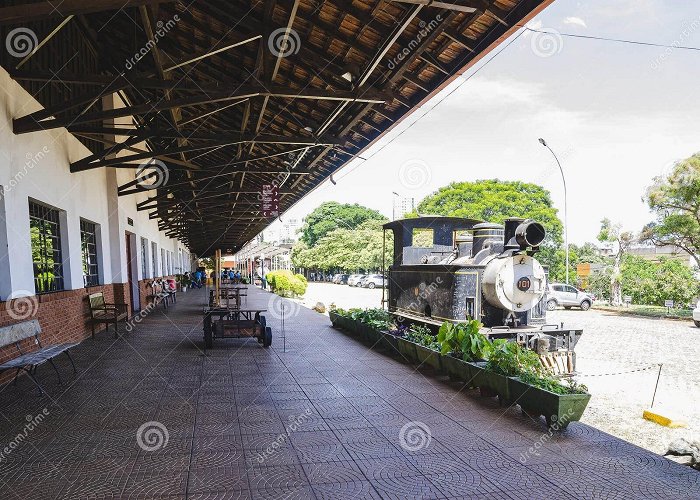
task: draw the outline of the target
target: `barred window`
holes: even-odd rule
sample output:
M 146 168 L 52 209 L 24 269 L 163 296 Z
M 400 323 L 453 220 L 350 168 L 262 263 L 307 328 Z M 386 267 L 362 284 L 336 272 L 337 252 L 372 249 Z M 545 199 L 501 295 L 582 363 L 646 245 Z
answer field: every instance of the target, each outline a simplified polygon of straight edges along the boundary
M 158 253 L 157 244 L 154 242 L 152 242 L 151 245 L 152 273 L 151 278 L 156 278 L 158 274 L 158 268 L 157 263 Z
M 84 287 L 100 285 L 99 280 L 97 250 L 97 236 L 96 238 L 97 225 L 84 219 L 80 219 L 81 250 L 82 252 L 82 266 L 84 282 Z
M 142 274 L 141 279 L 145 279 L 148 278 L 148 264 L 147 260 L 148 240 L 142 237 L 141 240 L 141 268 Z
M 63 268 L 62 264 L 59 210 L 29 200 L 30 234 L 35 288 L 35 292 L 39 294 L 63 290 L 64 286 Z

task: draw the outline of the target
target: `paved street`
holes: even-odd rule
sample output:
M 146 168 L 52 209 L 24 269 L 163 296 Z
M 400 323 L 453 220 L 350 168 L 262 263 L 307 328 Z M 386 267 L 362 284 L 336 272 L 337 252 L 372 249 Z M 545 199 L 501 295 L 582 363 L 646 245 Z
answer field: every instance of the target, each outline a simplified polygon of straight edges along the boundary
M 584 328 L 584 335 L 577 348 L 578 364 L 582 382 L 588 385 L 594 396 L 584 416 L 583 421 L 600 429 L 661 454 L 673 438 L 700 434 L 700 374 L 696 364 L 700 356 L 700 330 L 689 321 L 661 320 L 623 316 L 601 311 L 558 310 L 548 316 L 549 322 Z M 382 293 L 380 289 L 371 290 L 321 283 L 311 283 L 303 303 L 311 308 L 318 300 L 328 305 L 333 302 L 340 307 L 379 307 Z M 655 407 L 670 407 L 685 418 L 691 426 L 687 429 L 667 429 L 641 419 L 642 412 L 651 402 L 658 371 L 657 363 L 664 363 L 657 393 Z M 630 372 L 641 368 L 649 368 L 642 371 Z M 618 375 L 600 375 L 622 372 Z

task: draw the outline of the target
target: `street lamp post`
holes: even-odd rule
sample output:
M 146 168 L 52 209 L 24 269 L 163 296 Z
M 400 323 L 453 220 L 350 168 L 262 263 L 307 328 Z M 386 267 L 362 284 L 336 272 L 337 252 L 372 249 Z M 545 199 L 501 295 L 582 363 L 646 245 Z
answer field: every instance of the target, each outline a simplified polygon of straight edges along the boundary
M 396 199 L 394 198 L 392 198 L 392 221 L 396 220 L 395 212 L 396 204 Z M 392 195 L 397 197 L 401 197 L 400 196 L 397 192 L 392 192 Z
M 539 142 L 551 152 L 560 170 L 562 178 L 564 190 L 564 226 L 565 248 L 565 276 L 566 284 L 569 285 L 569 254 L 568 231 L 568 211 L 567 188 L 564 172 L 561 164 L 557 156 L 551 148 L 543 138 L 539 138 Z

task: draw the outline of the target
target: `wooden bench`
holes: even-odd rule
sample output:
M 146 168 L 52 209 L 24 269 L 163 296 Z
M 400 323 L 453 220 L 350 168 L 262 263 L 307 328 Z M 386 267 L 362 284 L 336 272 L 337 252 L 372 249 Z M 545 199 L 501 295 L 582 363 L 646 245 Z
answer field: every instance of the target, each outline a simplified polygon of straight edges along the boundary
M 119 321 L 126 321 L 128 318 L 128 305 L 121 303 L 106 303 L 102 292 L 97 292 L 89 295 L 89 306 L 91 315 L 92 337 L 95 338 L 95 324 L 105 324 L 108 330 L 110 324 L 115 324 L 115 338 L 119 337 L 118 328 Z
M 0 365 L 0 373 L 12 368 L 16 370 L 13 382 L 15 384 L 20 371 L 25 371 L 30 378 L 38 388 L 42 395 L 44 390 L 35 377 L 37 367 L 48 361 L 56 372 L 60 384 L 62 384 L 60 374 L 53 360 L 64 352 L 69 359 L 74 371 L 78 372 L 68 350 L 78 343 L 57 344 L 45 347 L 41 345 L 40 339 L 41 329 L 39 322 L 35 319 L 0 328 L 0 347 L 15 344 L 19 356 Z M 40 348 L 36 351 L 24 352 L 21 347 L 21 341 L 34 336 L 35 343 Z

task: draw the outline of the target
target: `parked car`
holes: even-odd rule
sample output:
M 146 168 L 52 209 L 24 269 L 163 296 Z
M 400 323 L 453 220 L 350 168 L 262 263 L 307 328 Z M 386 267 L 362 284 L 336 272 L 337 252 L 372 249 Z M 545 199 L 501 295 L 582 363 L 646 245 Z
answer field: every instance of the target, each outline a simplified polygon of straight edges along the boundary
M 358 274 L 354 274 L 349 276 L 347 284 L 350 286 L 358 286 L 359 281 L 364 277 L 364 275 Z
M 590 294 L 582 291 L 570 285 L 558 283 L 551 283 L 548 287 L 547 304 L 547 310 L 552 311 L 558 306 L 562 306 L 566 309 L 573 307 L 578 307 L 585 311 L 591 308 L 595 298 Z
M 693 311 L 693 319 L 696 327 L 700 328 L 700 301 L 698 301 L 694 310 Z
M 380 274 L 373 274 L 368 276 L 360 282 L 363 288 L 368 288 L 373 289 L 377 287 L 385 287 L 385 278 Z
M 350 275 L 346 274 L 337 274 L 334 276 L 333 283 L 336 284 L 347 284 L 348 279 Z

